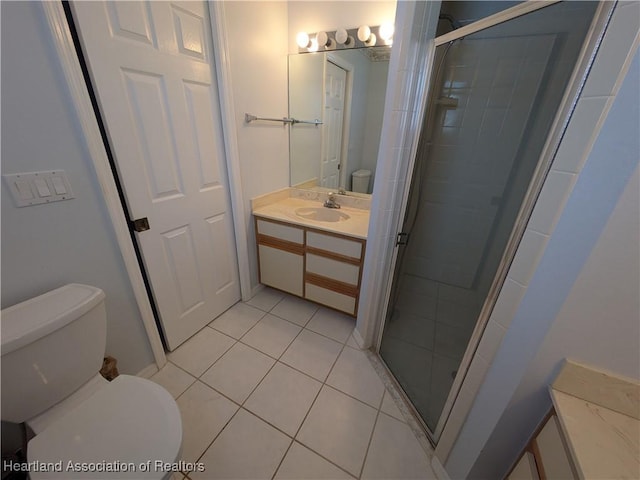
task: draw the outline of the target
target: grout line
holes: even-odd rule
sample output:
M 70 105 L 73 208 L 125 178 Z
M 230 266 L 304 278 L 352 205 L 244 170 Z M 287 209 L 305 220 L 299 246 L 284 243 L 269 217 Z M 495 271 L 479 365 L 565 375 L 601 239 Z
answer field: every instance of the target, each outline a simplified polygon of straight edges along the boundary
M 378 409 L 371 433 L 370 432 L 369 438 L 365 452 L 359 472 L 358 478 L 361 478 L 363 473 L 364 469 L 371 445 L 374 433 L 375 433 L 379 416 L 380 416 L 380 410 Z

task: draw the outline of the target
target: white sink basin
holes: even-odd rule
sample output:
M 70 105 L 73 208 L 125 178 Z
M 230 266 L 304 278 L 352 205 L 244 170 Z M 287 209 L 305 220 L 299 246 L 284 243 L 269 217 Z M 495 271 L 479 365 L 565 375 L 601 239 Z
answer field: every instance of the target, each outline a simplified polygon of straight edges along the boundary
M 349 215 L 337 209 L 332 209 L 324 207 L 302 207 L 295 210 L 295 215 L 301 218 L 314 221 L 325 222 L 340 222 L 350 219 Z

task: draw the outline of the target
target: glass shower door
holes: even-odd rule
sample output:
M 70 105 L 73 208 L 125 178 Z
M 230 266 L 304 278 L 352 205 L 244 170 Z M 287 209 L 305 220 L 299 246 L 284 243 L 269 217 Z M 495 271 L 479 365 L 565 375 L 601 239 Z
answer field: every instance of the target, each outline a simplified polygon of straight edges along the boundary
M 379 353 L 431 433 L 435 431 L 446 401 L 493 281 L 555 115 L 597 5 L 589 2 L 567 2 L 553 5 L 437 47 L 431 92 L 418 147 L 403 228 L 408 242 L 399 248 L 381 345 Z

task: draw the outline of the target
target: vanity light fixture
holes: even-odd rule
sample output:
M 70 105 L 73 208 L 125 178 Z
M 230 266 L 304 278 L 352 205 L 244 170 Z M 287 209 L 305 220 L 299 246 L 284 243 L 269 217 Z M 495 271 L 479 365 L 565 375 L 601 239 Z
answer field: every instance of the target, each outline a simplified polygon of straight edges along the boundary
M 391 46 L 394 32 L 394 25 L 390 22 L 386 22 L 381 25 L 371 27 L 367 25 L 363 25 L 358 28 L 348 29 L 342 27 L 333 32 L 321 31 L 314 34 L 303 32 L 298 33 L 296 37 L 296 42 L 299 48 L 297 53 L 306 53 L 319 51 L 348 49 L 355 48 L 372 47 L 377 45 L 384 46 Z M 373 31 L 377 32 L 377 36 Z

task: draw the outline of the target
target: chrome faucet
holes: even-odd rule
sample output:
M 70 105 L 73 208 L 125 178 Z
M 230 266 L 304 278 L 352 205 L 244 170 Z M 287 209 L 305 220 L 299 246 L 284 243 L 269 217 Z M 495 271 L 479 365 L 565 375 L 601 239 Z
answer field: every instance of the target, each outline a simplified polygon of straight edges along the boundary
M 328 198 L 324 203 L 324 207 L 329 208 L 339 209 L 341 206 L 336 201 L 335 195 L 333 192 L 329 192 L 331 193 L 328 193 Z

